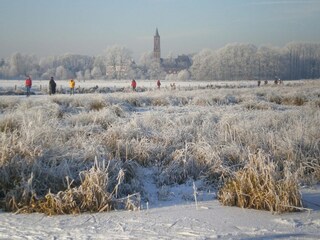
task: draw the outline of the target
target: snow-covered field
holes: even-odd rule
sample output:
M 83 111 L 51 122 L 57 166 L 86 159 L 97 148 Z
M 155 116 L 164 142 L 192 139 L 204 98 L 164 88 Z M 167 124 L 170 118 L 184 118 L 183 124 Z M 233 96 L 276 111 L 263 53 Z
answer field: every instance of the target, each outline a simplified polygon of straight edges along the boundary
M 0 96 L 1 157 L 12 156 L 12 162 L 16 161 L 19 154 L 31 162 L 37 160 L 32 169 L 43 181 L 53 179 L 52 175 L 72 174 L 76 166 L 89 167 L 95 156 L 106 158 L 132 159 L 138 162 L 137 173 L 138 184 L 131 183 L 131 187 L 139 186 L 144 191 L 138 211 L 116 211 L 97 213 L 85 213 L 78 215 L 63 215 L 49 216 L 37 213 L 23 214 L 0 212 L 0 239 L 320 239 L 320 186 L 315 184 L 317 175 L 302 175 L 300 188 L 304 205 L 303 211 L 294 213 L 274 214 L 270 212 L 223 206 L 217 199 L 217 187 L 202 174 L 212 165 L 218 168 L 227 169 L 239 165 L 248 155 L 249 148 L 265 147 L 269 154 L 280 159 L 294 155 L 303 166 L 303 158 L 319 161 L 318 153 L 320 148 L 318 124 L 319 120 L 319 82 L 307 83 L 295 82 L 282 86 L 275 86 L 271 84 L 257 88 L 255 82 L 238 83 L 222 82 L 213 85 L 221 84 L 222 88 L 206 89 L 198 89 L 211 84 L 207 82 L 198 83 L 178 82 L 183 87 L 195 87 L 189 91 L 171 91 L 168 83 L 163 82 L 164 90 L 138 93 L 80 94 L 71 97 L 59 94 L 55 96 L 39 95 L 29 97 L 21 96 Z M 109 82 L 107 87 L 120 86 L 130 89 L 130 81 Z M 0 88 L 7 90 L 14 82 L 1 80 Z M 92 82 L 86 81 L 84 87 L 103 86 L 103 82 Z M 110 135 L 117 137 L 116 145 L 106 145 Z M 156 87 L 148 81 L 137 81 L 146 88 Z M 203 166 L 194 166 L 197 157 L 207 163 Z M 58 161 L 70 165 L 67 172 L 58 165 Z M 58 168 L 49 169 L 45 162 L 56 163 Z M 6 132 L 8 128 L 12 128 L 12 139 Z M 182 163 L 186 164 L 182 172 L 177 169 Z M 156 159 L 170 162 L 162 166 Z M 13 141 L 18 141 L 17 147 L 10 148 Z M 0 172 L 5 174 L 4 165 L 0 165 Z M 14 154 L 6 148 L 21 152 Z M 64 86 L 68 87 L 68 81 L 63 81 Z M 19 125 L 19 133 L 13 130 Z M 23 89 L 23 81 L 14 81 L 21 84 Z M 33 182 L 30 177 L 25 183 Z M 300 151 L 295 152 L 296 145 Z M 153 164 L 145 164 L 149 160 Z M 38 83 L 34 81 L 35 88 Z
M 0 239 L 127 239 L 259 239 L 320 239 L 320 187 L 313 189 L 302 189 L 303 196 L 310 211 L 283 214 L 279 215 L 264 211 L 223 206 L 214 198 L 214 194 L 206 197 L 196 205 L 194 201 L 181 199 L 182 194 L 192 196 L 192 186 L 180 186 L 171 189 L 173 196 L 171 200 L 154 203 L 150 202 L 148 208 L 145 203 L 143 209 L 138 211 L 116 211 L 104 213 L 87 213 L 79 215 L 70 215 L 46 216 L 42 214 L 17 214 L 0 212 Z M 200 200 L 202 195 L 199 191 Z

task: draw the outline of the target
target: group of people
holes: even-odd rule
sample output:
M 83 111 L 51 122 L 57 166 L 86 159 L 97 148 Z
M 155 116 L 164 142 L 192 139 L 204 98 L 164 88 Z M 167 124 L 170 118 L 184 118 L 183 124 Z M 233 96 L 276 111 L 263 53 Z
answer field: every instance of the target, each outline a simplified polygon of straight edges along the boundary
M 49 83 L 49 95 L 52 95 L 56 93 L 56 87 L 57 85 L 53 77 L 51 77 Z M 30 76 L 29 75 L 25 81 L 26 93 L 27 97 L 29 97 L 31 93 L 32 81 Z M 75 91 L 75 82 L 72 78 L 69 82 L 70 95 L 74 95 Z M 137 83 L 135 79 L 133 79 L 131 83 L 131 88 L 132 86 L 133 91 L 136 91 Z M 157 88 L 160 89 L 161 84 L 160 80 L 157 80 Z
M 131 82 L 131 86 L 133 91 L 136 91 L 137 83 L 135 79 L 134 78 Z M 160 80 L 157 80 L 157 88 L 160 89 L 161 84 Z
M 57 93 L 56 92 L 56 84 L 53 77 L 52 76 L 49 82 L 49 95 Z M 70 95 L 74 95 L 75 83 L 75 82 L 72 78 L 69 82 Z
M 283 82 L 279 77 L 275 76 L 274 84 L 276 85 L 279 84 L 283 84 Z M 258 83 L 258 87 L 260 87 L 261 83 L 261 82 L 260 78 L 257 82 Z M 268 80 L 264 80 L 264 84 L 267 85 L 268 84 Z
M 29 75 L 25 81 L 26 92 L 26 96 L 29 97 L 31 93 L 32 81 L 31 77 Z M 51 77 L 49 83 L 49 95 L 52 95 L 56 93 L 56 87 L 57 85 L 53 77 Z M 75 82 L 72 78 L 69 82 L 70 95 L 74 95 L 75 83 Z

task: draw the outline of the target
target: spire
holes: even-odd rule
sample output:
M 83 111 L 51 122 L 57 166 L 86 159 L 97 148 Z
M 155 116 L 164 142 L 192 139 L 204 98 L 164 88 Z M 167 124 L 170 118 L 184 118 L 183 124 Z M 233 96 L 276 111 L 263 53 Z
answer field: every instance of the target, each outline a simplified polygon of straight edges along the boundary
M 158 32 L 158 28 L 156 28 L 156 33 L 154 37 L 154 53 L 153 51 L 154 58 L 160 61 L 161 56 L 160 41 L 160 36 Z

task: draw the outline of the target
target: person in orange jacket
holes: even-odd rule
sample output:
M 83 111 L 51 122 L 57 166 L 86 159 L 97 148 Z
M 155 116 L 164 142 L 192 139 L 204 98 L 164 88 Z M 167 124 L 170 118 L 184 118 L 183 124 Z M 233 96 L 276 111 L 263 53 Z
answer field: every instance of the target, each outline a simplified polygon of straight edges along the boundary
M 70 95 L 74 95 L 75 82 L 72 78 L 69 83 L 70 91 Z
M 30 93 L 32 85 L 32 81 L 30 76 L 29 75 L 25 81 L 26 92 L 26 96 L 29 97 L 30 95 Z

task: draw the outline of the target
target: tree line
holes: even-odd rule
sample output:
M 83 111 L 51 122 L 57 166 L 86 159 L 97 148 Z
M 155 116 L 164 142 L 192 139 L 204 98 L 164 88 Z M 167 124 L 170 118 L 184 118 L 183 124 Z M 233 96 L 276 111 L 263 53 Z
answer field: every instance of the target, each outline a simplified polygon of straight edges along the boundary
M 320 43 L 302 43 L 292 42 L 281 48 L 270 46 L 264 46 L 258 47 L 252 44 L 247 44 L 239 43 L 229 44 L 217 50 L 205 49 L 195 54 L 189 56 L 192 58 L 192 66 L 182 72 L 173 74 L 167 74 L 158 62 L 154 60 L 151 52 L 143 53 L 137 63 L 133 60 L 131 51 L 125 47 L 116 45 L 108 48 L 103 55 L 95 56 L 90 56 L 74 54 L 65 54 L 61 56 L 50 56 L 40 58 L 34 55 L 15 53 L 5 59 L 0 59 L 0 79 L 18 79 L 23 78 L 27 75 L 31 75 L 35 79 L 48 79 L 52 76 L 58 79 L 63 79 L 76 78 L 80 80 L 101 79 L 149 79 L 164 78 L 171 79 L 214 80 L 235 80 L 272 79 L 276 76 L 282 79 L 313 79 L 320 78 Z
M 193 57 L 193 64 L 190 69 L 192 77 L 196 79 L 208 80 L 215 79 L 223 80 L 272 79 L 276 76 L 282 79 L 289 79 L 293 80 L 302 79 L 315 79 L 320 77 L 320 43 L 300 43 L 292 42 L 282 48 L 278 48 L 270 46 L 263 46 L 259 48 L 252 44 L 229 44 L 222 48 L 215 51 L 208 49 L 202 50 Z

